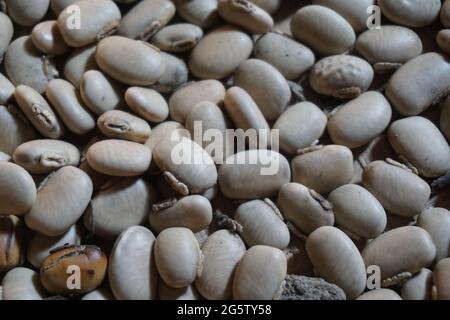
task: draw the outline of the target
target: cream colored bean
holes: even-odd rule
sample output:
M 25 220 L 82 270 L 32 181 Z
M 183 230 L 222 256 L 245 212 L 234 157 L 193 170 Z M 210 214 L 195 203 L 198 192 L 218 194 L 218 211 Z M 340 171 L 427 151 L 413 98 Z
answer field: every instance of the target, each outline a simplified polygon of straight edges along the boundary
M 441 6 L 441 1 L 437 0 L 408 0 L 404 1 L 386 0 L 379 0 L 378 4 L 381 8 L 382 13 L 390 20 L 401 25 L 412 27 L 423 27 L 432 23 L 438 17 Z
M 31 34 L 31 38 L 36 48 L 46 54 L 52 54 L 57 55 L 62 54 L 68 51 L 69 49 L 63 39 L 58 27 L 56 20 L 52 20 L 46 21 L 40 23 L 34 27 Z
M 82 102 L 81 97 L 76 88 L 68 81 L 60 79 L 56 79 L 49 82 L 46 91 L 46 96 L 52 106 L 61 118 L 65 125 L 73 132 L 80 135 L 85 134 L 95 128 L 95 121 L 92 115 L 88 111 Z
M 431 295 L 433 283 L 433 272 L 428 269 L 424 268 L 413 277 L 406 281 L 401 287 L 401 295 L 404 300 L 431 300 Z
M 329 8 L 335 11 L 341 15 L 352 25 L 353 29 L 357 32 L 361 32 L 367 28 L 367 22 L 369 15 L 367 12 L 369 6 L 374 5 L 376 1 L 374 0 L 345 0 L 341 1 L 327 0 L 314 0 L 313 4 L 317 5 L 321 5 Z
M 270 14 L 272 14 L 276 12 L 280 7 L 282 3 L 282 0 L 248 0 L 252 3 L 253 3 L 264 10 Z
M 31 37 L 27 36 L 19 37 L 11 43 L 5 55 L 5 67 L 8 77 L 13 84 L 17 86 L 22 85 L 26 85 L 31 87 L 40 93 L 44 92 L 49 81 L 58 77 L 58 72 L 52 61 L 46 56 L 36 49 L 32 42 Z
M 93 189 L 92 182 L 87 174 L 75 167 L 68 166 L 60 169 L 48 177 L 39 188 L 36 201 L 30 211 L 25 215 L 25 222 L 29 228 L 48 236 L 57 236 L 66 232 L 81 216 L 88 205 L 92 195 Z
M 125 99 L 130 109 L 148 121 L 155 122 L 162 122 L 168 117 L 169 111 L 168 105 L 164 98 L 156 91 L 151 89 L 138 87 L 129 87 L 125 93 Z
M 290 27 L 293 35 L 296 39 L 305 44 L 321 55 L 329 55 L 345 53 L 353 48 L 356 38 L 355 33 L 351 25 L 338 13 L 324 6 L 312 5 L 301 8 L 297 11 L 292 18 Z
M 362 255 L 366 266 L 375 265 L 379 266 L 382 280 L 388 280 L 402 273 L 407 272 L 413 274 L 430 265 L 435 257 L 436 249 L 430 236 L 424 229 L 413 226 L 406 226 L 393 229 L 382 234 L 369 243 L 362 251 Z
M 392 110 L 390 104 L 382 94 L 375 91 L 369 91 L 340 107 L 333 113 L 328 122 L 327 129 L 332 141 L 337 144 L 343 145 L 349 148 L 357 148 L 367 144 L 386 130 L 391 120 L 392 114 Z
M 323 59 L 316 63 L 310 74 L 309 80 L 312 87 L 318 93 L 344 99 L 349 99 L 356 98 L 368 89 L 371 84 L 374 77 L 374 72 L 370 64 L 364 60 L 355 56 L 345 55 L 335 55 Z
M 176 6 L 177 12 L 182 18 L 189 22 L 197 25 L 203 28 L 210 28 L 219 21 L 219 15 L 217 11 L 217 0 L 193 0 L 189 1 L 181 0 L 173 0 Z
M 156 298 L 157 293 L 158 275 L 155 263 L 154 250 L 155 237 L 150 230 L 140 226 L 133 226 L 122 232 L 116 241 L 109 260 L 108 271 L 109 280 L 113 294 L 119 300 L 151 300 Z
M 201 267 L 201 253 L 198 242 L 191 230 L 184 228 L 177 227 L 163 230 L 156 239 L 155 244 L 155 260 L 158 271 L 163 280 L 170 286 L 176 288 L 186 287 L 196 280 L 198 267 Z
M 449 142 L 450 140 L 450 98 L 448 98 L 444 101 L 443 105 L 440 120 L 440 128 L 443 133 Z
M 368 30 L 359 36 L 356 42 L 356 49 L 366 60 L 372 64 L 376 72 L 381 73 L 388 72 L 397 69 L 405 63 L 415 57 L 421 54 L 423 49 L 422 42 L 420 38 L 413 30 L 399 26 L 391 26 L 383 26 L 379 29 Z
M 0 164 L 0 216 L 13 214 L 16 215 L 23 214 L 30 210 L 36 200 L 36 187 L 34 182 L 29 173 L 17 165 L 9 162 L 2 161 Z
M 145 142 L 150 135 L 151 129 L 148 123 L 142 119 L 129 113 L 117 110 L 111 110 L 101 115 L 97 120 L 97 125 L 99 129 L 106 137 L 111 138 L 128 140 L 141 143 Z
M 321 194 L 326 194 L 343 185 L 349 183 L 353 175 L 353 156 L 351 150 L 345 147 L 338 145 L 329 145 L 322 147 L 318 147 L 316 151 L 314 147 L 312 151 L 301 154 L 294 158 L 291 163 L 292 169 L 293 182 L 297 182 L 302 184 L 309 188 L 314 190 Z
M 382 288 L 384 289 L 377 289 L 366 292 L 355 299 L 357 300 L 403 300 L 396 292 L 390 289 L 386 289 Z
M 13 154 L 16 148 L 24 142 L 36 139 L 36 133 L 34 129 L 26 119 L 19 109 L 13 106 L 6 107 L 0 106 L 0 150 L 5 153 L 9 155 Z
M 0 63 L 3 59 L 3 57 L 8 48 L 9 45 L 13 37 L 14 31 L 14 27 L 11 20 L 7 15 L 2 12 L 1 14 L 0 12 L 0 26 L 1 30 L 0 35 Z
M 235 75 L 235 85 L 247 91 L 256 103 L 268 121 L 277 119 L 283 112 L 287 106 L 291 98 L 291 92 L 288 84 L 286 80 L 279 71 L 269 64 L 261 60 L 253 59 L 249 59 L 240 65 Z
M 272 207 L 273 203 L 261 200 L 253 200 L 242 204 L 237 208 L 235 213 L 234 218 L 243 228 L 243 232 L 239 233 L 249 248 L 250 247 L 261 245 L 274 247 L 282 250 L 288 246 L 290 239 L 289 231 L 280 214 L 277 208 Z
M 210 235 L 202 247 L 203 259 L 202 271 L 196 278 L 195 284 L 201 295 L 207 299 L 212 300 L 231 299 L 233 294 L 233 279 L 236 267 L 238 263 L 244 255 L 246 251 L 245 246 L 239 236 L 226 230 L 220 230 Z
M 60 13 L 58 17 L 58 25 L 64 39 L 69 46 L 76 47 L 80 47 L 85 46 L 114 33 L 119 26 L 121 18 L 121 12 L 115 3 L 110 0 L 100 0 L 96 1 L 86 0 L 82 0 L 76 3 L 80 15 L 79 20 L 81 28 L 73 28 L 73 12 L 70 10 L 65 10 Z
M 239 66 L 243 62 L 250 56 L 253 48 L 253 44 L 251 39 L 247 34 L 236 27 L 227 25 L 216 29 L 206 35 L 193 50 L 189 58 L 189 67 L 194 76 L 203 79 L 222 79 L 232 74 Z
M 7 154 L 1 151 L 0 152 L 0 161 L 4 161 L 8 162 L 12 160 L 11 159 L 10 155 Z
M 35 174 L 46 174 L 65 166 L 79 166 L 81 156 L 79 150 L 73 145 L 67 142 L 60 140 L 40 139 L 26 142 L 17 147 L 13 155 L 14 162 L 25 168 L 29 172 Z
M 333 210 L 336 220 L 336 224 L 356 235 L 364 239 L 371 239 L 376 237 L 384 231 L 386 227 L 387 221 L 386 213 L 379 201 L 368 191 L 358 185 L 353 184 L 349 184 L 340 187 L 331 192 L 327 199 L 333 204 Z
M 295 154 L 300 149 L 310 146 L 320 138 L 323 134 L 327 125 L 327 118 L 323 111 L 314 104 L 309 102 L 301 102 L 290 107 L 280 116 L 273 126 L 273 129 L 279 130 L 280 148 L 289 154 Z
M 12 19 L 16 23 L 22 26 L 32 26 L 38 23 L 46 14 L 49 8 L 50 0 L 36 0 L 31 2 L 26 0 L 5 0 L 5 3 L 8 14 Z
M 88 149 L 86 156 L 88 162 L 91 167 L 101 173 L 113 176 L 124 177 L 138 176 L 146 171 L 149 167 L 152 157 L 151 150 L 147 147 L 138 143 L 129 141 L 111 139 L 101 141 L 94 144 Z
M 38 273 L 31 269 L 22 267 L 18 267 L 11 270 L 7 273 L 3 279 L 2 284 L 2 300 L 44 300 L 46 293 L 40 282 Z
M 450 300 L 450 286 L 448 282 L 449 277 L 450 273 L 450 258 L 440 260 L 435 267 L 433 274 L 433 280 L 434 284 L 433 289 L 433 296 L 435 300 Z
M 177 122 L 173 121 L 166 121 L 161 123 L 154 127 L 151 133 L 149 138 L 145 144 L 148 147 L 153 151 L 158 144 L 163 141 L 170 141 L 170 139 L 178 140 L 182 137 L 190 138 L 189 132 L 184 126 Z
M 315 60 L 314 53 L 307 47 L 285 35 L 275 32 L 269 32 L 259 37 L 255 44 L 254 50 L 254 54 L 256 58 L 267 62 L 274 66 L 286 79 L 291 80 L 297 79 L 315 64 Z
M 217 170 L 213 160 L 209 154 L 199 145 L 188 138 L 183 137 L 175 140 L 171 137 L 170 141 L 162 142 L 157 145 L 153 150 L 154 160 L 156 164 L 164 174 L 171 187 L 181 194 L 186 195 L 190 193 L 200 193 L 208 189 L 217 183 Z
M 345 293 L 348 299 L 354 298 L 360 295 L 366 287 L 366 271 L 363 260 L 356 246 L 346 234 L 337 228 L 329 226 L 323 226 L 310 234 L 306 242 L 306 250 L 311 260 L 318 277 L 322 277 L 326 280 L 339 286 Z
M 332 226 L 334 223 L 334 216 L 331 205 L 324 198 L 320 196 L 313 190 L 309 189 L 302 185 L 297 183 L 288 183 L 283 185 L 278 194 L 277 203 L 284 217 L 291 222 L 302 232 L 309 234 L 321 226 Z
M 51 8 L 55 15 L 59 15 L 62 11 L 71 5 L 74 4 L 80 0 L 50 0 L 50 4 Z
M 123 178 L 119 179 L 115 178 L 107 182 L 92 200 L 84 216 L 84 223 L 88 230 L 104 238 L 112 240 L 114 239 L 129 227 L 144 224 L 153 204 L 158 200 L 156 190 L 142 178 Z
M 228 22 L 239 26 L 252 33 L 258 34 L 268 32 L 273 28 L 274 22 L 271 16 L 267 12 L 251 2 L 247 0 L 219 0 L 217 10 L 221 17 Z
M 367 166 L 364 170 L 362 178 L 363 186 L 371 192 L 380 202 L 386 210 L 397 215 L 410 217 L 419 214 L 424 208 L 426 203 L 430 196 L 431 191 L 429 185 L 418 176 L 404 168 L 390 164 L 384 161 L 374 161 Z
M 196 46 L 200 40 L 203 36 L 203 30 L 199 27 L 193 24 L 185 23 L 180 23 L 176 24 L 172 24 L 165 27 L 155 34 L 155 36 L 151 39 L 151 43 L 162 50 L 173 52 L 184 52 L 189 50 Z
M 10 101 L 14 94 L 15 88 L 8 78 L 6 78 L 1 72 L 0 74 L 0 105 L 7 105 L 9 101 Z
M 436 42 L 441 50 L 448 55 L 450 52 L 450 30 L 448 29 L 444 29 L 440 31 L 439 31 L 436 36 Z
M 75 87 L 79 88 L 84 73 L 90 70 L 99 68 L 98 67 L 95 60 L 95 56 L 96 44 L 76 49 L 70 54 L 65 63 L 63 72 L 66 79 L 72 83 Z
M 242 258 L 237 267 L 235 272 L 233 284 L 233 299 L 238 300 L 272 300 L 279 290 L 282 283 L 286 275 L 287 267 L 286 255 L 281 250 L 268 246 L 258 245 L 249 249 Z
M 25 85 L 21 85 L 16 88 L 14 95 L 19 106 L 25 115 L 36 129 L 39 132 L 46 137 L 54 139 L 60 138 L 64 133 L 64 127 L 51 108 L 41 94 L 32 88 Z
M 57 248 L 68 244 L 71 245 L 81 245 L 82 235 L 81 231 L 76 225 L 72 225 L 68 231 L 61 235 L 54 237 L 50 237 L 36 232 L 31 239 L 28 245 L 27 250 L 27 259 L 34 267 L 39 269 L 41 267 L 42 263 L 49 254 L 49 252 Z
M 430 121 L 423 117 L 416 116 L 395 121 L 390 127 L 388 133 L 389 141 L 394 150 L 400 155 L 404 157 L 413 165 L 417 168 L 420 174 L 426 177 L 437 177 L 443 175 L 450 170 L 450 147 L 444 137 L 436 126 Z
M 190 229 L 193 233 L 198 232 L 208 227 L 212 221 L 213 215 L 212 207 L 210 201 L 206 198 L 200 195 L 192 195 L 177 199 L 169 199 L 153 206 L 153 209 L 149 216 L 149 221 L 153 230 L 158 233 L 165 229 L 173 227 L 184 227 Z
M 245 200 L 269 197 L 276 195 L 278 191 L 284 184 L 289 182 L 291 174 L 288 162 L 284 156 L 273 150 L 250 150 L 239 152 L 227 158 L 225 163 L 219 169 L 219 184 L 222 192 L 227 198 Z
M 450 213 L 447 209 L 441 208 L 431 208 L 424 211 L 420 214 L 416 225 L 426 230 L 430 235 L 433 240 L 437 250 L 436 255 L 436 261 L 446 258 L 450 256 Z
M 185 61 L 173 55 L 169 54 L 165 52 L 161 52 L 162 57 L 164 65 L 165 65 L 164 72 L 157 82 L 150 87 L 156 90 L 161 93 L 171 93 L 180 87 L 186 84 L 188 80 L 188 75 L 189 71 Z
M 164 281 L 160 280 L 158 284 L 158 295 L 160 300 L 200 300 L 201 298 L 194 284 L 188 286 L 183 288 L 173 288 L 166 284 Z
M 404 116 L 412 116 L 417 115 L 425 110 L 433 104 L 438 102 L 447 95 L 450 87 L 450 79 L 446 78 L 450 70 L 450 64 L 444 56 L 434 52 L 430 52 L 419 56 L 409 61 L 394 74 L 389 81 L 386 90 L 386 95 L 399 113 Z
M 187 115 L 196 104 L 203 101 L 209 101 L 219 106 L 222 105 L 225 95 L 225 88 L 223 84 L 216 80 L 205 80 L 186 85 L 173 93 L 169 100 L 169 105 L 170 115 L 172 119 L 181 123 L 185 123 Z
M 112 79 L 101 72 L 96 70 L 89 70 L 83 74 L 80 85 L 80 90 L 81 96 L 84 102 L 91 111 L 98 115 L 100 115 L 108 111 L 119 108 L 123 102 L 123 93 L 125 89 Z
M 162 0 L 143 0 L 133 7 L 123 18 L 118 31 L 118 35 L 133 39 L 137 39 L 145 41 L 148 40 L 171 20 L 175 13 L 175 6 L 172 1 Z

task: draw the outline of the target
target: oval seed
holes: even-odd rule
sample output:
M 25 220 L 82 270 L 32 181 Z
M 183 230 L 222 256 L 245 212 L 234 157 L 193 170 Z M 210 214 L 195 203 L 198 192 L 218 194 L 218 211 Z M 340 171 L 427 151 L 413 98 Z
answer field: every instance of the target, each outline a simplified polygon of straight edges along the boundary
M 291 92 L 288 84 L 285 78 L 273 67 L 269 64 L 261 60 L 253 59 L 249 59 L 241 64 L 236 72 L 234 84 L 248 92 L 261 110 L 265 117 L 268 121 L 277 119 L 283 112 L 287 106 L 291 98 Z
M 46 14 L 49 8 L 50 0 L 36 0 L 31 2 L 26 0 L 5 0 L 5 3 L 8 14 L 14 22 L 22 26 L 32 26 L 38 23 Z
M 302 185 L 297 183 L 288 183 L 283 185 L 278 194 L 277 203 L 284 217 L 291 222 L 305 234 L 309 234 L 321 226 L 332 226 L 334 223 L 334 216 L 331 204 L 313 190 L 309 189 Z
M 289 231 L 283 220 L 283 218 L 277 208 L 272 206 L 274 203 L 260 200 L 253 200 L 240 205 L 235 212 L 234 219 L 242 226 L 243 231 L 239 233 L 249 248 L 250 247 L 261 245 L 273 247 L 280 249 L 284 249 L 288 246 L 290 239 Z
M 98 43 L 95 56 L 97 63 L 101 69 L 117 81 L 130 85 L 150 85 L 156 82 L 162 76 L 165 67 L 163 59 L 158 49 L 145 42 L 133 40 L 124 37 L 116 36 L 111 36 L 102 40 Z M 137 65 L 135 61 L 141 61 Z M 124 52 L 123 48 L 128 48 Z
M 148 40 L 171 20 L 175 13 L 175 6 L 172 1 L 162 0 L 143 0 L 132 8 L 123 18 L 118 29 L 118 35 L 133 39 L 136 39 L 146 41 Z
M 48 177 L 40 186 L 37 195 L 36 201 L 29 212 L 25 215 L 25 222 L 29 228 L 48 236 L 57 236 L 63 234 L 73 225 L 77 222 L 87 207 L 91 198 L 93 190 L 92 182 L 88 175 L 81 170 L 75 167 L 68 166 L 60 169 Z
M 363 259 L 356 246 L 346 234 L 337 228 L 329 226 L 323 226 L 311 233 L 307 239 L 306 244 L 306 250 L 310 258 L 318 276 L 322 277 L 329 282 L 333 283 L 340 287 L 345 293 L 348 299 L 354 298 L 361 294 L 365 288 L 366 284 L 366 270 Z
M 236 269 L 233 284 L 233 299 L 238 300 L 271 300 L 278 292 L 287 272 L 287 263 L 285 254 L 279 249 L 267 246 L 258 245 L 249 249 L 241 259 Z
M 13 155 L 13 158 L 15 162 L 24 168 L 29 172 L 35 174 L 46 174 L 65 166 L 79 166 L 81 156 L 79 150 L 73 145 L 61 140 L 41 139 L 39 140 L 34 140 L 23 143 L 16 149 Z
M 363 186 L 371 192 L 380 202 L 386 210 L 397 215 L 410 217 L 419 214 L 424 208 L 426 203 L 430 196 L 431 191 L 429 185 L 419 177 L 411 172 L 401 167 L 396 166 L 383 161 L 374 161 L 367 166 L 364 170 L 362 178 Z
M 73 12 L 70 10 L 65 10 L 60 13 L 57 20 L 58 22 L 58 26 L 65 41 L 70 47 L 82 47 L 101 39 L 115 32 L 120 24 L 121 16 L 121 12 L 115 3 L 110 0 L 100 0 L 96 1 L 86 0 L 82 0 L 76 3 L 80 15 L 79 20 L 80 28 L 74 27 L 73 16 Z
M 324 6 L 310 5 L 302 8 L 297 11 L 292 18 L 290 26 L 292 33 L 296 39 L 305 44 L 321 55 L 331 55 L 344 53 L 352 49 L 356 39 L 355 33 L 351 25 L 340 15 L 336 12 Z
M 164 65 L 165 65 L 164 72 L 155 84 L 150 87 L 154 89 L 161 93 L 171 93 L 178 88 L 187 83 L 189 70 L 185 62 L 181 59 L 173 55 L 169 54 L 165 52 L 161 52 L 162 57 Z
M 302 184 L 309 188 L 314 190 L 321 194 L 326 194 L 343 185 L 349 183 L 353 175 L 353 156 L 351 150 L 346 147 L 338 145 L 329 145 L 322 147 L 318 147 L 317 150 L 313 150 L 297 156 L 291 161 L 293 182 L 297 182 Z
M 433 273 L 430 269 L 423 268 L 420 272 L 405 282 L 401 287 L 401 295 L 404 300 L 431 300 L 431 295 L 433 283 Z
M 166 121 L 161 123 L 154 127 L 151 133 L 149 138 L 145 144 L 148 147 L 153 151 L 158 144 L 163 141 L 178 140 L 182 138 L 180 137 L 185 137 L 190 138 L 189 132 L 184 126 L 179 123 L 175 121 Z
M 150 300 L 156 298 L 157 291 L 158 275 L 155 263 L 154 250 L 155 237 L 150 230 L 140 226 L 128 227 L 117 239 L 111 254 L 108 269 L 108 276 L 112 291 L 115 297 L 120 300 Z
M 0 271 L 5 272 L 13 268 L 18 266 L 22 263 L 23 257 L 23 253 L 25 248 L 24 237 L 24 228 L 23 224 L 21 220 L 15 216 L 11 215 L 4 217 L 0 217 L 0 250 L 1 254 L 0 259 Z
M 433 274 L 434 285 L 433 290 L 433 294 L 436 300 L 450 300 L 450 287 L 448 283 L 450 272 L 450 259 L 448 258 L 440 261 L 436 264 Z
M 31 38 L 36 48 L 46 54 L 53 54 L 57 55 L 62 54 L 68 51 L 69 49 L 63 39 L 56 20 L 51 20 L 42 22 L 35 26 L 31 34 Z
M 75 49 L 69 56 L 66 61 L 64 67 L 63 73 L 65 78 L 72 83 L 75 87 L 79 88 L 84 73 L 90 70 L 99 68 L 98 67 L 95 60 L 95 56 L 96 44 L 89 46 Z
M 441 0 L 408 0 L 404 1 L 386 0 L 379 0 L 378 4 L 381 8 L 382 13 L 390 20 L 401 25 L 412 27 L 423 27 L 430 24 L 438 17 L 441 6 Z
M 0 14 L 0 27 L 2 31 L 1 35 L 0 36 L 0 63 L 3 59 L 3 57 L 8 48 L 9 45 L 13 37 L 14 31 L 14 27 L 11 20 L 8 15 L 7 15 L 2 12 Z
M 398 120 L 392 123 L 388 131 L 388 136 L 390 144 L 397 153 L 407 159 L 412 165 L 416 167 L 420 174 L 426 177 L 437 177 L 443 175 L 450 170 L 450 147 L 444 137 L 436 126 L 430 121 L 423 117 L 416 116 Z
M 349 184 L 340 187 L 331 192 L 327 199 L 333 204 L 333 211 L 335 215 L 337 225 L 364 239 L 371 239 L 376 237 L 384 231 L 386 227 L 387 221 L 386 213 L 384 209 L 377 199 L 368 191 L 358 185 L 353 184 Z
M 111 138 L 123 139 L 142 143 L 146 141 L 150 135 L 151 129 L 148 123 L 144 120 L 129 113 L 118 110 L 111 110 L 101 115 L 97 120 L 97 125 L 100 130 L 106 137 Z
M 86 156 L 88 162 L 91 167 L 101 173 L 113 176 L 127 177 L 140 175 L 148 169 L 152 158 L 151 150 L 147 147 L 138 143 L 129 141 L 111 139 L 101 141 L 94 144 L 88 149 Z
M 146 221 L 152 205 L 158 200 L 156 190 L 142 178 L 124 178 L 118 179 L 117 178 L 109 181 L 103 186 L 99 192 L 92 200 L 84 217 L 84 224 L 91 233 L 96 234 L 107 239 L 114 239 L 125 230 L 132 226 L 141 225 Z
M 11 161 L 11 157 L 7 154 L 3 152 L 0 151 L 0 161 L 4 161 L 8 162 Z
M 206 35 L 193 50 L 189 58 L 189 67 L 191 72 L 197 77 L 203 79 L 222 79 L 232 74 L 239 66 L 243 62 L 250 56 L 253 48 L 253 44 L 251 38 L 237 27 L 227 25 L 214 30 Z
M 255 44 L 254 50 L 254 54 L 256 58 L 267 62 L 274 66 L 286 79 L 291 80 L 297 79 L 315 64 L 315 60 L 314 53 L 307 47 L 283 34 L 273 32 L 269 32 L 259 37 Z
M 219 169 L 219 177 L 218 181 L 222 192 L 227 198 L 245 200 L 250 199 L 270 197 L 276 195 L 278 191 L 284 184 L 289 182 L 291 174 L 288 161 L 284 156 L 273 150 L 249 150 L 239 152 L 227 158 L 225 163 Z
M 383 288 L 381 289 L 377 289 L 366 292 L 355 299 L 357 300 L 402 300 L 402 298 L 394 291 L 390 289 L 387 289 Z
M 186 287 L 195 281 L 197 274 L 197 270 L 201 262 L 201 253 L 198 242 L 191 230 L 184 228 L 177 227 L 163 230 L 156 239 L 155 244 L 155 260 L 158 271 L 164 282 L 170 286 L 176 288 Z
M 439 47 L 444 53 L 449 54 L 450 50 L 450 30 L 447 29 L 443 29 L 438 32 L 436 36 L 436 43 L 437 43 Z
M 165 99 L 156 91 L 151 89 L 138 87 L 131 87 L 126 90 L 125 95 L 125 99 L 130 109 L 143 118 L 148 121 L 155 122 L 160 122 L 164 121 L 168 117 L 169 111 L 168 105 Z
M 271 30 L 274 24 L 272 17 L 267 12 L 251 2 L 247 0 L 220 0 L 218 3 L 217 11 L 223 19 L 232 24 L 237 25 L 252 33 L 258 34 L 267 32 Z
M 277 120 L 273 126 L 274 129 L 279 131 L 280 148 L 284 151 L 290 154 L 295 154 L 300 149 L 310 146 L 320 138 L 323 134 L 327 125 L 327 118 L 323 111 L 314 104 L 309 102 L 301 102 L 286 109 Z
M 216 8 L 218 4 L 217 0 L 193 0 L 189 1 L 181 0 L 173 0 L 176 6 L 177 12 L 182 18 L 189 22 L 199 26 L 203 28 L 209 28 L 218 22 L 220 18 Z
M 63 234 L 55 237 L 51 237 L 35 232 L 28 245 L 27 250 L 27 259 L 35 268 L 40 268 L 43 262 L 48 256 L 50 251 L 67 244 L 72 245 L 81 245 L 81 236 L 82 237 L 80 229 L 74 224 L 68 231 Z
M 450 87 L 450 80 L 447 76 L 450 71 L 450 64 L 445 57 L 437 53 L 429 52 L 418 56 L 408 62 L 393 74 L 389 81 L 386 90 L 386 95 L 399 113 L 404 116 L 412 116 L 417 115 L 425 110 L 433 104 L 438 102 L 447 95 Z
M 375 91 L 370 91 L 362 94 L 362 95 L 340 107 L 334 112 L 328 121 L 327 130 L 333 142 L 337 144 L 343 145 L 349 148 L 357 148 L 365 145 L 384 132 L 389 125 L 392 115 L 392 110 L 390 104 L 382 94 Z
M 149 216 L 149 221 L 153 230 L 158 233 L 165 229 L 173 227 L 184 227 L 189 229 L 193 232 L 198 232 L 208 227 L 212 221 L 213 215 L 212 207 L 210 201 L 206 198 L 200 195 L 192 195 L 178 199 L 169 199 L 153 206 L 153 209 Z
M 17 267 L 7 272 L 2 281 L 2 300 L 44 300 L 46 293 L 39 280 L 39 274 L 33 270 L 28 268 L 21 267 Z
M 419 36 L 413 30 L 399 26 L 383 26 L 379 29 L 367 30 L 358 37 L 355 48 L 366 60 L 372 64 L 376 72 L 382 73 L 397 69 L 405 63 L 415 57 L 421 54 L 423 50 L 422 42 Z
M 222 83 L 216 80 L 205 80 L 186 85 L 173 93 L 169 100 L 169 105 L 170 115 L 172 119 L 181 123 L 185 123 L 187 115 L 196 104 L 203 101 L 209 101 L 219 106 L 223 104 L 226 89 Z
M 41 267 L 40 272 L 41 283 L 50 293 L 57 294 L 67 294 L 74 295 L 89 292 L 97 288 L 103 280 L 106 274 L 107 258 L 103 252 L 98 247 L 94 246 L 83 245 L 81 246 L 66 246 L 53 250 L 49 256 L 44 261 Z M 68 288 L 67 281 L 70 275 L 67 271 L 70 267 L 75 265 L 79 268 L 80 282 L 80 288 Z
M 52 106 L 61 118 L 65 125 L 73 132 L 80 135 L 85 134 L 95 128 L 95 121 L 93 117 L 86 109 L 76 88 L 68 81 L 60 79 L 56 79 L 49 82 L 46 91 L 46 96 Z
M 36 200 L 36 187 L 34 182 L 29 173 L 17 165 L 4 161 L 0 161 L 0 216 L 13 214 L 17 215 L 26 213 L 32 207 Z
M 16 148 L 24 142 L 36 139 L 36 133 L 33 127 L 32 127 L 18 108 L 13 106 L 6 107 L 0 106 L 0 150 L 8 155 L 12 155 Z
M 331 96 L 342 99 L 349 99 L 356 98 L 368 89 L 371 84 L 374 77 L 374 72 L 370 64 L 364 60 L 355 56 L 345 55 L 336 55 L 334 56 L 326 57 L 315 64 L 310 74 L 309 80 L 312 87 L 318 93 Z
M 232 298 L 233 283 L 233 279 L 236 267 L 238 263 L 244 255 L 246 251 L 245 246 L 241 239 L 238 235 L 234 234 L 227 230 L 219 230 L 210 235 L 202 246 L 203 262 L 201 273 L 199 273 L 195 281 L 196 287 L 202 296 L 210 300 L 222 300 Z
M 25 85 L 19 85 L 16 89 L 14 95 L 17 102 L 20 108 L 36 129 L 38 131 L 44 136 L 48 138 L 57 139 L 61 137 L 64 133 L 64 128 L 59 120 L 51 108 L 41 94 L 32 88 Z
M 203 36 L 203 30 L 199 27 L 193 24 L 185 23 L 178 23 L 169 25 L 163 28 L 155 34 L 155 36 L 151 39 L 151 43 L 162 50 L 172 52 L 184 52 L 189 50 L 195 47 Z
M 450 256 L 450 211 L 443 208 L 431 208 L 424 211 L 420 214 L 416 225 L 426 230 L 430 235 L 433 240 L 436 247 L 436 260 L 437 262 L 441 260 Z
M 50 4 L 51 8 L 55 15 L 59 15 L 62 11 L 71 5 L 79 1 L 80 0 L 50 0 Z
M 27 36 L 23 36 L 13 41 L 9 46 L 5 56 L 5 69 L 8 77 L 15 86 L 26 85 L 34 89 L 40 93 L 44 92 L 49 81 L 58 77 L 58 72 L 52 61 L 46 56 L 36 49 L 32 42 L 31 37 Z
M 7 105 L 9 101 L 10 101 L 14 94 L 15 89 L 14 85 L 10 82 L 10 80 L 1 73 L 0 74 L 0 105 Z
M 413 274 L 419 271 L 423 268 L 429 266 L 435 257 L 436 249 L 430 236 L 424 229 L 413 226 L 404 226 L 383 233 L 372 241 L 363 249 L 362 254 L 366 266 L 375 265 L 380 266 L 381 276 L 381 280 L 388 280 L 405 272 Z
M 282 0 L 248 0 L 253 3 L 267 12 L 267 13 L 272 14 L 276 12 L 280 7 L 282 3 Z

